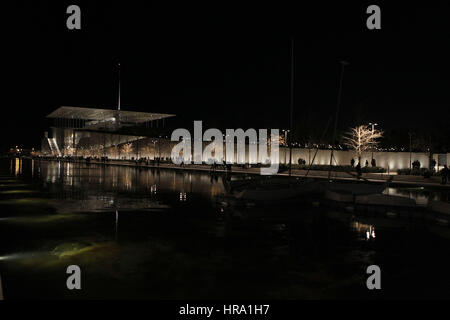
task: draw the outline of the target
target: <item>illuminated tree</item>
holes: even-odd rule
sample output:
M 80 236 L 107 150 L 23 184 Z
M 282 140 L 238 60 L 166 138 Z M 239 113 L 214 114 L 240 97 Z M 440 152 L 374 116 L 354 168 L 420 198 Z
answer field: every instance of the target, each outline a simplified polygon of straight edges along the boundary
M 80 156 L 85 156 L 85 152 L 84 147 L 80 146 L 78 146 L 77 149 L 77 155 Z
M 95 157 L 97 152 L 97 148 L 94 146 L 90 146 L 88 152 L 88 156 L 93 157 Z
M 73 156 L 75 152 L 75 148 L 74 148 L 70 146 L 66 146 L 64 150 L 64 152 L 63 150 L 65 156 Z
M 343 143 L 348 147 L 354 150 L 358 157 L 359 162 L 361 161 L 361 157 L 362 153 L 366 151 L 373 150 L 378 144 L 377 140 L 383 136 L 383 131 L 375 129 L 372 131 L 371 126 L 361 125 L 350 129 L 343 137 Z
M 111 154 L 112 158 L 117 158 L 119 155 L 119 148 L 115 145 L 114 145 L 110 147 L 109 153 Z
M 105 151 L 104 145 L 100 144 L 96 146 L 93 150 L 93 156 L 100 157 L 104 155 L 104 151 Z
M 147 145 L 148 146 L 143 147 L 142 153 L 145 157 L 149 158 L 151 153 L 152 153 L 153 149 L 153 148 Z
M 78 154 L 81 156 L 85 157 L 89 156 L 89 150 L 86 148 L 82 146 L 81 146 L 79 147 L 78 148 Z
M 131 143 L 127 143 L 122 146 L 122 151 L 125 155 L 127 157 L 132 153 L 133 149 L 133 148 Z

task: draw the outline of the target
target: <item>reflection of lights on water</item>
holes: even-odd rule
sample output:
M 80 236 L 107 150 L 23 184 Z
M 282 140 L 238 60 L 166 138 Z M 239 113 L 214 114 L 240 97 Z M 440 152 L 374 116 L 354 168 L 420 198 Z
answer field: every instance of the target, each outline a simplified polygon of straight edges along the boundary
M 66 176 L 69 177 L 70 175 L 70 164 L 71 163 L 67 162 L 66 169 Z
M 375 234 L 375 228 L 371 226 L 370 226 L 368 230 L 366 230 L 366 240 L 375 239 L 376 235 Z
M 9 261 L 24 258 L 30 257 L 34 255 L 33 253 L 15 253 L 17 254 L 12 254 L 8 255 L 0 256 L 0 261 Z
M 19 158 L 16 158 L 15 161 L 15 174 L 16 176 L 20 174 L 21 174 L 21 162 Z
M 10 255 L 0 256 L 0 261 L 4 261 L 11 260 L 19 258 L 19 255 L 17 254 L 12 254 Z
M 185 202 L 187 197 L 187 193 L 185 192 L 180 192 L 179 198 L 180 202 Z
M 376 235 L 375 231 L 375 227 L 371 225 L 364 224 L 357 221 L 353 221 L 352 224 L 352 228 L 358 232 L 365 234 L 365 238 L 366 240 L 375 239 Z
M 430 196 L 424 194 L 423 191 L 426 189 L 423 187 L 419 187 L 411 188 L 413 187 L 403 188 L 397 188 L 387 187 L 383 192 L 383 194 L 402 197 L 412 199 L 416 201 L 416 204 L 423 206 L 427 205 L 429 200 Z

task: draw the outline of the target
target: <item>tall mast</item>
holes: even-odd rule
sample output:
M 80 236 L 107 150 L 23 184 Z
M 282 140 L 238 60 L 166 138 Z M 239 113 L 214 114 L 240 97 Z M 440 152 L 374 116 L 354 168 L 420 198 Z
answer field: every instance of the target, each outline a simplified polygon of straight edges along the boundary
M 120 80 L 121 82 L 120 75 L 120 63 L 119 61 L 118 66 L 119 79 L 118 90 L 118 109 L 120 112 L 120 97 L 121 89 L 121 85 Z
M 292 172 L 292 146 L 293 124 L 293 119 L 294 97 L 294 37 L 292 37 L 291 40 L 291 71 L 290 92 L 290 128 L 288 136 L 289 150 L 289 176 L 291 176 Z
M 333 160 L 334 145 L 336 138 L 337 125 L 338 121 L 339 112 L 341 101 L 342 90 L 343 80 L 344 76 L 345 66 L 349 64 L 349 63 L 345 61 L 341 61 L 341 65 L 342 65 L 340 78 L 338 94 L 336 112 L 335 116 L 334 127 L 332 143 L 332 147 L 330 157 L 330 166 L 328 174 L 328 181 L 330 181 L 331 176 L 332 158 Z

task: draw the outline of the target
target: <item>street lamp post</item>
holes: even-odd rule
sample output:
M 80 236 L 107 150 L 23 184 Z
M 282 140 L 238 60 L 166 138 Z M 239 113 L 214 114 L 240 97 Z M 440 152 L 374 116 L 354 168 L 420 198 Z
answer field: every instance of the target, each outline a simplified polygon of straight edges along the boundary
M 373 137 L 375 126 L 379 125 L 376 123 L 370 123 L 368 124 L 372 126 L 372 143 L 373 141 Z M 372 162 L 373 164 L 374 154 L 373 145 L 372 147 Z
M 291 172 L 292 153 L 292 143 L 290 139 L 291 139 L 290 132 L 289 128 L 288 130 L 284 130 L 285 140 L 285 145 L 287 145 L 288 146 L 290 151 L 289 156 L 289 171 Z
M 412 133 L 410 132 L 408 133 L 409 137 L 409 146 L 410 160 L 409 158 L 410 166 L 410 172 L 412 169 L 412 142 L 411 144 L 412 138 Z
M 291 41 L 291 71 L 290 92 L 290 129 L 287 131 L 289 132 L 288 137 L 289 140 L 287 141 L 289 146 L 289 177 L 291 176 L 292 172 L 292 140 L 293 124 L 293 120 L 294 98 L 294 75 L 295 77 L 294 66 L 295 61 L 294 58 L 294 38 L 292 38 Z

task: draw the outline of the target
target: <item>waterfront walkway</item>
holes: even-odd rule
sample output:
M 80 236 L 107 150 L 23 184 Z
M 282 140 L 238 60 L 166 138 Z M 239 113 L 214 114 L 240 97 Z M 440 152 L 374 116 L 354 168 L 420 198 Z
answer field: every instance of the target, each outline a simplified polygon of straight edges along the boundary
M 444 188 L 450 190 L 450 184 L 442 185 L 440 176 L 433 176 L 429 178 L 424 178 L 423 176 L 405 175 L 399 175 L 396 173 L 363 173 L 361 181 L 366 181 L 376 183 L 384 183 L 391 178 L 390 184 L 393 186 L 398 185 L 402 186 Z M 90 164 L 119 166 L 141 168 L 155 168 L 175 170 L 212 172 L 211 165 L 201 165 L 191 164 L 182 166 L 169 163 L 152 164 L 138 163 L 134 161 L 120 160 L 109 160 L 105 162 L 93 160 L 91 160 Z M 235 174 L 249 174 L 260 175 L 260 168 L 256 167 L 245 168 L 240 166 L 232 166 L 231 172 Z M 355 176 L 347 172 L 333 172 L 331 174 L 331 180 L 348 181 L 356 181 Z M 328 179 L 328 171 L 312 170 L 308 174 L 308 178 L 321 179 Z M 302 170 L 292 169 L 292 176 L 297 177 L 305 177 L 307 170 Z M 63 159 L 59 161 L 77 163 L 86 163 L 86 160 L 71 160 Z M 219 166 L 214 171 L 218 173 L 224 173 L 228 171 L 223 166 Z M 289 176 L 287 171 L 278 172 L 277 176 Z M 48 159 L 51 161 L 58 161 L 57 159 Z

